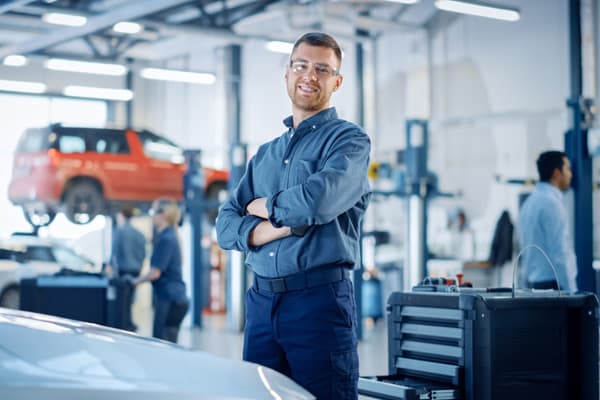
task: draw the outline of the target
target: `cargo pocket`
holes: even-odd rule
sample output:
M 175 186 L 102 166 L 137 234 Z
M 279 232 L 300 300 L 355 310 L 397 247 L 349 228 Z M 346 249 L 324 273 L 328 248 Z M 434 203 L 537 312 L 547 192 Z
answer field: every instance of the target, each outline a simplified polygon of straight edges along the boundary
M 352 292 L 352 283 L 348 280 L 341 281 L 329 284 L 329 287 L 334 298 L 334 302 L 340 315 L 342 316 L 344 322 L 344 326 L 351 328 L 356 324 L 356 309 L 353 290 Z
M 330 358 L 333 372 L 332 387 L 332 394 L 331 399 L 342 399 L 347 400 L 358 399 L 357 383 L 359 374 L 358 354 L 356 349 L 330 353 Z

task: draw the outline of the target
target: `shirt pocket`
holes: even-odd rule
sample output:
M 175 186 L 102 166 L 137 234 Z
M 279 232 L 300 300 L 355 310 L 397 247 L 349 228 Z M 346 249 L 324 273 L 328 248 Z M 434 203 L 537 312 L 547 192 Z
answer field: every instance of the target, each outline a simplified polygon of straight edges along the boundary
M 293 171 L 294 180 L 292 184 L 302 184 L 306 182 L 310 176 L 318 171 L 319 160 L 317 159 L 314 160 L 310 159 L 300 159 L 296 164 L 296 171 Z

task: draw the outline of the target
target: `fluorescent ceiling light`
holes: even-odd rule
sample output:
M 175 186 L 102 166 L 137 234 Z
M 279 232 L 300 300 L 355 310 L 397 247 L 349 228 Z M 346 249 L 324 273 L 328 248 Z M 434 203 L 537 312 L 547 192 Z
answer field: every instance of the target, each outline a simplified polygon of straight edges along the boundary
M 203 73 L 184 71 L 153 68 L 145 68 L 141 70 L 140 74 L 143 78 L 156 80 L 160 80 L 180 82 L 202 84 L 213 84 L 216 80 L 215 74 L 209 73 Z
M 28 60 L 25 56 L 19 55 L 10 55 L 6 57 L 5 57 L 3 61 L 3 64 L 9 66 L 22 66 L 26 65 Z
M 420 0 L 387 0 L 385 1 L 391 2 L 405 4 L 415 4 Z
M 18 81 L 4 80 L 0 80 L 0 90 L 7 91 L 29 93 L 42 93 L 46 91 L 46 85 L 42 83 L 36 82 Z
M 143 25 L 133 22 L 123 21 L 115 24 L 112 28 L 115 32 L 123 33 L 128 34 L 133 34 L 138 33 L 143 29 Z
M 268 50 L 274 52 L 286 54 L 291 54 L 293 49 L 293 43 L 280 41 L 271 41 L 266 44 L 267 51 Z
M 471 2 L 452 0 L 436 0 L 435 5 L 437 8 L 442 10 L 478 16 L 508 21 L 516 21 L 520 19 L 520 14 L 518 9 L 511 8 L 488 3 Z
M 53 70 L 75 72 L 92 74 L 109 75 L 118 76 L 123 75 L 127 72 L 127 68 L 124 65 L 77 61 L 64 59 L 49 59 L 45 61 L 44 66 L 49 69 Z
M 86 17 L 71 14 L 55 13 L 47 13 L 42 16 L 43 20 L 48 23 L 53 24 L 69 26 L 81 26 L 85 25 L 87 21 Z
M 75 97 L 84 97 L 89 98 L 110 100 L 125 101 L 130 101 L 133 97 L 133 92 L 126 89 L 110 89 L 104 88 L 70 85 L 65 87 L 62 93 L 66 96 Z

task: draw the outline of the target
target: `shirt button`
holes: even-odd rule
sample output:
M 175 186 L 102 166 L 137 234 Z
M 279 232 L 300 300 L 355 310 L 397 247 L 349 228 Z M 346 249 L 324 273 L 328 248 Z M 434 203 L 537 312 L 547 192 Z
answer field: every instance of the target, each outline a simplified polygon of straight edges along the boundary
M 269 256 L 272 257 L 274 257 L 275 253 L 273 252 L 269 252 Z
M 312 129 L 316 129 L 316 125 L 312 125 Z
M 289 163 L 289 159 L 285 159 L 284 161 L 284 165 L 285 163 L 286 165 Z

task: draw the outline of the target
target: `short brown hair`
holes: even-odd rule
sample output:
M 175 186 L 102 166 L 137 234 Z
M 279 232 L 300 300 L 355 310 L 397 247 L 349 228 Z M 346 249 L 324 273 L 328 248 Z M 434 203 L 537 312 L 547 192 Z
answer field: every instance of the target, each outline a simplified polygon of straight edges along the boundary
M 127 220 L 129 220 L 135 213 L 133 208 L 128 206 L 124 207 L 120 210 L 121 215 Z
M 333 50 L 341 68 L 342 56 L 342 52 L 340 47 L 336 40 L 332 36 L 325 33 L 319 32 L 310 32 L 301 36 L 294 44 L 292 53 L 298 48 L 300 44 L 305 43 L 312 46 L 324 47 L 329 48 Z

